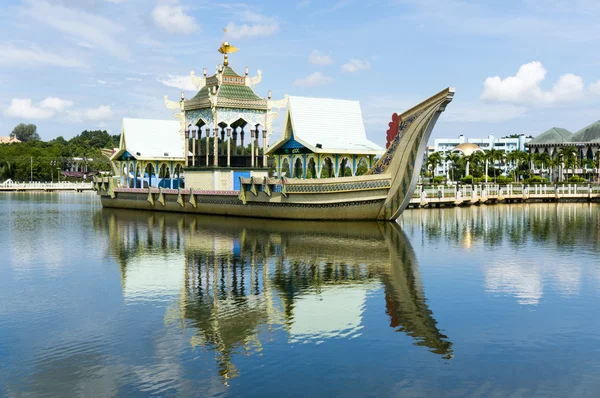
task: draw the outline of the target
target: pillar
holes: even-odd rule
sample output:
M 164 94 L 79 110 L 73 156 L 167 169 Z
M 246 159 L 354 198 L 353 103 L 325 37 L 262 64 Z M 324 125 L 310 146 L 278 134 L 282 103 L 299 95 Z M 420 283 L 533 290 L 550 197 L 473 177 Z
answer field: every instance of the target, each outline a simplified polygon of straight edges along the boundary
M 218 149 L 219 151 L 218 144 L 218 131 L 219 129 L 218 124 L 216 124 L 213 133 L 214 141 L 214 146 L 213 151 L 214 155 L 213 164 L 214 166 L 218 166 Z M 215 122 L 216 123 L 216 119 Z
M 185 136 L 184 154 L 185 160 L 185 165 L 188 166 L 188 162 L 189 144 L 189 130 L 187 130 Z
M 240 132 L 241 146 L 241 155 L 244 155 L 244 129 L 242 128 Z
M 192 165 L 195 166 L 196 164 L 196 131 L 194 130 L 192 130 Z M 186 158 L 187 160 L 187 155 L 188 153 L 186 150 Z
M 207 127 L 205 130 L 206 140 L 206 161 L 205 165 L 208 166 L 209 166 L 209 154 L 210 150 L 209 145 L 209 138 L 211 134 L 211 129 Z
M 231 163 L 230 164 L 231 152 L 231 141 L 232 129 L 233 128 L 229 127 L 227 129 L 227 166 L 230 167 Z
M 267 149 L 267 132 L 266 127 L 262 129 L 263 145 L 263 167 L 267 167 L 267 157 L 266 153 Z
M 255 165 L 255 141 L 254 143 L 255 137 L 255 130 L 253 129 L 250 130 L 251 136 L 251 167 L 254 167 Z
M 225 128 L 221 130 L 221 142 L 222 146 L 221 149 L 221 154 L 223 155 L 227 154 L 225 152 L 226 150 L 225 145 L 224 147 L 226 133 L 226 129 Z
M 233 141 L 233 154 L 236 155 L 237 155 L 237 135 L 238 135 L 237 131 L 237 127 L 235 128 L 234 128 L 232 133 Z

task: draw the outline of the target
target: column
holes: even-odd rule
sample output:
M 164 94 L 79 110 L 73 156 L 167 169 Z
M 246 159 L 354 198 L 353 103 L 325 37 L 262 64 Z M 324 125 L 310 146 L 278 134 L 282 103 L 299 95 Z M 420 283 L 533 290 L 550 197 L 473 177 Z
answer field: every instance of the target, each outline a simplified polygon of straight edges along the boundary
M 225 135 L 225 129 L 223 129 L 225 128 L 221 129 L 221 142 L 224 143 Z M 224 151 L 225 147 L 223 146 L 222 146 L 220 151 L 222 155 L 223 153 L 224 155 Z
M 189 144 L 189 129 L 187 132 L 186 130 L 185 137 L 184 153 L 185 161 L 185 165 L 188 166 L 188 162 Z
M 242 128 L 240 132 L 241 144 L 241 155 L 244 155 L 244 129 Z
M 205 130 L 206 140 L 206 161 L 205 165 L 208 166 L 209 166 L 209 151 L 210 153 L 209 144 L 209 138 L 211 134 L 211 129 L 207 127 Z
M 231 163 L 230 164 L 231 146 L 231 141 L 232 129 L 233 128 L 229 127 L 227 129 L 227 166 L 230 167 Z
M 263 167 L 267 167 L 267 157 L 266 153 L 267 149 L 267 132 L 266 128 L 263 128 L 262 132 L 263 140 Z
M 217 122 L 217 120 L 215 120 L 215 127 L 213 132 L 214 142 L 214 146 L 213 151 L 214 155 L 213 164 L 214 166 L 218 166 L 218 134 L 219 128 Z
M 192 130 L 192 165 L 195 166 L 196 164 L 196 131 L 194 130 Z M 186 160 L 187 158 L 187 153 L 189 152 L 186 152 Z
M 253 129 L 250 130 L 251 136 L 251 167 L 254 167 L 255 165 L 255 147 L 254 143 L 255 135 L 255 130 Z
M 237 155 L 237 135 L 238 135 L 237 131 L 237 127 L 235 128 L 234 128 L 232 133 L 233 141 L 233 154 L 236 155 Z

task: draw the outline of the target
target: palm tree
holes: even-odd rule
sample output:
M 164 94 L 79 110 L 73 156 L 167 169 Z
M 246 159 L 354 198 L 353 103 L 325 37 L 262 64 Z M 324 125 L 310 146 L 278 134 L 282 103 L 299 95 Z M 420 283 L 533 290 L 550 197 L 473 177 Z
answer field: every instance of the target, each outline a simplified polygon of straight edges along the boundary
M 521 151 L 519 150 L 509 152 L 506 156 L 506 160 L 511 164 L 514 171 L 514 177 L 516 181 L 517 171 L 520 163 L 522 159 Z
M 471 154 L 471 165 L 474 172 L 469 173 L 472 175 L 477 174 L 479 175 L 482 174 L 481 171 L 481 167 L 484 161 L 485 155 L 486 154 L 482 151 L 476 151 Z
M 446 155 L 445 159 L 448 164 L 449 162 L 449 167 L 451 174 L 451 180 L 454 181 L 455 172 L 456 172 L 460 163 L 461 157 L 458 153 L 450 153 Z
M 427 168 L 432 170 L 432 177 L 435 173 L 435 169 L 440 165 L 443 163 L 443 157 L 441 152 L 434 152 L 427 157 Z
M 534 167 L 539 168 L 540 170 L 540 175 L 543 179 L 544 178 L 543 173 L 545 166 L 549 166 L 551 163 L 551 159 L 547 152 L 543 152 L 541 153 L 537 153 L 533 154 L 532 158 Z
M 494 168 L 494 184 L 496 181 L 496 161 L 501 161 L 503 158 L 503 151 L 498 150 L 493 148 L 492 148 L 487 152 L 485 154 L 485 160 L 490 163 L 491 163 L 493 168 Z M 487 174 L 487 170 L 486 169 L 486 174 Z
M 588 169 L 593 169 L 595 164 L 595 163 L 594 159 L 589 158 L 585 157 L 581 162 L 584 169 L 585 178 L 589 181 L 589 173 Z
M 578 153 L 577 149 L 573 146 L 568 146 L 560 149 L 558 153 L 558 157 L 560 157 L 564 166 L 567 170 L 571 169 L 572 174 L 574 175 L 574 168 L 576 167 L 578 158 Z

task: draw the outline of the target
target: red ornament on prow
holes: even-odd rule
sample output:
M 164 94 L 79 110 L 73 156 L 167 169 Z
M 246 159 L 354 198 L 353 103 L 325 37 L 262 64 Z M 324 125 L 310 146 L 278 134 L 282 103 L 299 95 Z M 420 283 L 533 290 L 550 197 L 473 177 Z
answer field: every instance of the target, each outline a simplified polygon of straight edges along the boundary
M 401 119 L 397 113 L 392 114 L 392 120 L 389 124 L 389 129 L 387 130 L 386 137 L 387 138 L 386 149 L 389 148 L 390 145 L 395 138 L 398 133 L 398 129 L 400 122 L 401 124 Z

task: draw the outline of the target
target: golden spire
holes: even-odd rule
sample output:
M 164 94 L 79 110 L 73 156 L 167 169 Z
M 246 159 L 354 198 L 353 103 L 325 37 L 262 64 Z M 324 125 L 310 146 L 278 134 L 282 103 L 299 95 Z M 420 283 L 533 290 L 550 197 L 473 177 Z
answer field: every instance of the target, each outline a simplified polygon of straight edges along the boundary
M 224 41 L 221 46 L 218 50 L 221 54 L 224 54 L 224 65 L 227 66 L 228 64 L 228 54 L 234 53 L 235 52 L 239 49 L 229 44 L 229 42 L 225 41 Z M 226 32 L 226 29 L 223 30 Z

